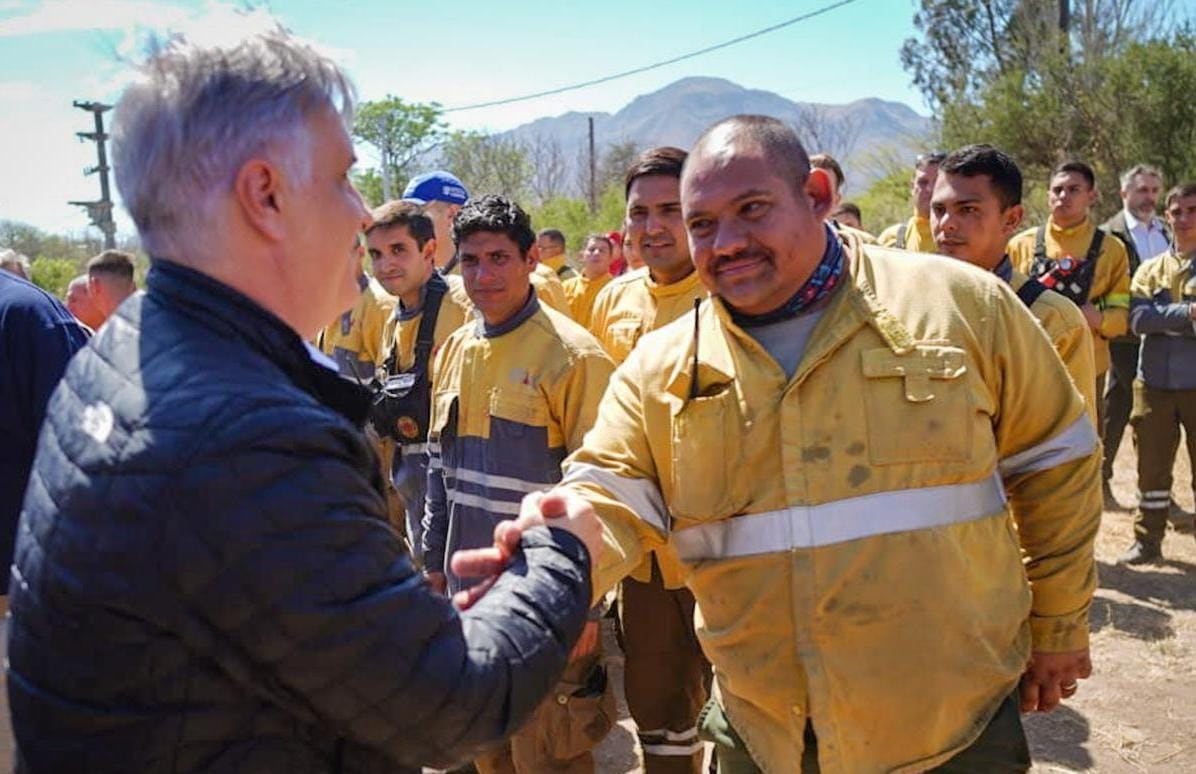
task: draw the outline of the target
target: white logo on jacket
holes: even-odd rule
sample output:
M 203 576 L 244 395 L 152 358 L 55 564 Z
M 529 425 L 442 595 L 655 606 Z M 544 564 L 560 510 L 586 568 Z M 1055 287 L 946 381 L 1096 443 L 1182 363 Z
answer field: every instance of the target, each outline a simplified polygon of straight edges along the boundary
M 80 423 L 82 431 L 102 445 L 109 438 L 114 426 L 114 415 L 111 408 L 106 403 L 98 403 L 84 407 Z

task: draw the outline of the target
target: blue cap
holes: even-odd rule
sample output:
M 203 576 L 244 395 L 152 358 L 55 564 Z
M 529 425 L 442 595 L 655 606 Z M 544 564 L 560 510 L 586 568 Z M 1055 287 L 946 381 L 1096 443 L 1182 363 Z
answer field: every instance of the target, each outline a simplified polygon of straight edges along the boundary
M 454 204 L 463 204 L 469 199 L 469 193 L 460 180 L 449 172 L 438 170 L 417 176 L 408 183 L 402 195 L 403 200 L 410 201 L 420 205 L 425 205 L 433 201 L 442 201 Z

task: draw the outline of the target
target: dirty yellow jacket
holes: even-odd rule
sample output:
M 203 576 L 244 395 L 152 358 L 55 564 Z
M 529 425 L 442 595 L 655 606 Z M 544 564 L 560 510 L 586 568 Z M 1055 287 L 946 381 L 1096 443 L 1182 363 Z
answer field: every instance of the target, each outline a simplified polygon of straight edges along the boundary
M 597 296 L 589 328 L 617 364 L 622 364 L 643 335 L 664 326 L 693 311 L 694 302 L 706 298 L 708 293 L 695 271 L 679 282 L 662 286 L 652 279 L 648 269 L 644 267 L 617 277 Z M 655 550 L 663 584 L 671 590 L 684 587 L 684 570 L 667 545 Z M 641 565 L 629 573 L 631 577 L 642 582 L 651 581 L 651 560 L 647 555 Z
M 563 289 L 570 306 L 571 317 L 582 326 L 588 328 L 591 320 L 594 302 L 599 292 L 613 280 L 609 274 L 604 274 L 595 279 L 590 279 L 580 275 L 564 280 Z
M 325 353 L 333 358 L 344 375 L 368 380 L 373 377 L 377 362 L 383 358 L 383 331 L 397 303 L 397 299 L 387 293 L 377 280 L 363 275 L 360 281 L 361 293 L 354 305 L 325 328 L 317 338 L 317 346 Z
M 754 339 L 734 324 L 720 299 L 703 302 L 697 338 L 691 316 L 647 336 L 615 374 L 584 447 L 566 461 L 564 485 L 592 501 L 603 523 L 606 548 L 595 571 L 594 592 L 599 595 L 641 562 L 645 549 L 670 544 L 684 563 L 697 604 L 696 633 L 715 668 L 718 699 L 757 763 L 765 772 L 791 772 L 800 759 L 807 717 L 818 735 L 821 770 L 827 774 L 925 770 L 972 744 L 1022 675 L 1031 651 L 1070 651 L 1088 646 L 1088 608 L 1096 584 L 1093 547 L 1101 510 L 1099 443 L 1082 401 L 1041 327 L 999 277 L 951 259 L 849 244 L 850 278 L 832 295 L 791 380 Z
M 568 317 L 570 316 L 570 309 L 568 300 L 565 294 L 562 281 L 552 269 L 543 263 L 538 263 L 530 277 L 531 284 L 541 302 L 546 306 Z
M 1090 417 L 1095 427 L 1097 422 L 1097 408 L 1095 390 L 1096 379 L 1091 331 L 1083 315 L 1075 305 L 1065 297 L 1048 289 L 1039 296 L 1030 307 L 1030 311 L 1043 327 L 1068 371 L 1073 383 L 1084 399 Z M 1015 270 L 1009 285 L 1016 293 L 1028 280 L 1027 276 Z
M 587 330 L 551 309 L 542 308 L 535 295 L 513 319 L 495 328 L 478 319 L 451 334 L 435 360 L 430 424 L 427 498 L 423 529 L 424 562 L 429 570 L 445 572 L 453 591 L 477 581 L 454 577 L 448 563 L 454 551 L 491 545 L 495 526 L 502 520 L 517 517 L 523 495 L 550 487 L 561 479 L 561 463 L 568 453 L 578 448 L 595 419 L 599 403 L 615 366 Z
M 914 252 L 936 253 L 936 247 L 931 230 L 929 219 L 921 217 L 915 214 L 907 222 L 894 224 L 887 228 L 877 237 L 877 241 L 881 246 L 896 247 L 900 230 L 903 225 L 905 226 L 905 243 L 901 249 Z
M 1098 331 L 1093 332 L 1095 372 L 1098 376 L 1106 372 L 1110 364 L 1108 340 L 1125 334 L 1128 330 L 1130 294 L 1129 258 L 1123 243 L 1113 235 L 1106 233 L 1089 294 L 1089 301 L 1100 311 L 1102 320 Z M 1045 240 L 1047 257 L 1055 260 L 1067 255 L 1082 261 L 1088 250 L 1096 228 L 1089 218 L 1079 225 L 1066 229 L 1059 228 L 1049 220 Z M 1029 228 L 1010 240 L 1007 250 L 1016 270 L 1027 275 L 1033 270 L 1036 228 Z

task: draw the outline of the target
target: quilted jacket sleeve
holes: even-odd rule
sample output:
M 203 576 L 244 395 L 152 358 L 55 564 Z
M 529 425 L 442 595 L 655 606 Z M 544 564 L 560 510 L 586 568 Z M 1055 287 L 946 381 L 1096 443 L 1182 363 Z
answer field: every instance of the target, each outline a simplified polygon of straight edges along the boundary
M 557 679 L 583 623 L 590 597 L 588 556 L 583 545 L 566 532 L 541 528 L 526 534 L 522 553 L 481 603 L 463 615 L 427 587 L 384 518 L 384 502 L 368 478 L 372 457 L 354 430 L 316 410 L 290 407 L 239 415 L 226 446 L 217 439 L 199 454 L 181 478 L 175 516 L 168 520 L 174 554 L 163 561 L 165 576 L 176 584 L 191 617 L 184 633 L 193 649 L 217 662 L 250 692 L 342 737 L 350 748 L 380 754 L 400 764 L 444 766 L 466 759 L 517 729 Z

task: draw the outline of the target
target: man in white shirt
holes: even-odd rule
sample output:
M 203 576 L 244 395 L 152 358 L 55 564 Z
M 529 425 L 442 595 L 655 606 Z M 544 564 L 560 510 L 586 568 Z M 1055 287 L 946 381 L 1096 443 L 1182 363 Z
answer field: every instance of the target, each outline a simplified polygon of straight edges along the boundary
M 1123 202 L 1123 209 L 1103 224 L 1102 228 L 1120 238 L 1127 248 L 1131 278 L 1142 262 L 1170 249 L 1171 234 L 1165 222 L 1155 214 L 1163 186 L 1162 176 L 1158 169 L 1144 164 L 1138 164 L 1124 172 L 1120 179 L 1120 195 Z M 1110 485 L 1114 463 L 1132 407 L 1132 386 L 1138 364 L 1139 338 L 1131 333 L 1110 341 L 1111 364 L 1105 395 L 1097 398 L 1104 401 L 1102 435 L 1104 442 L 1103 476 L 1106 507 L 1115 508 L 1120 507 L 1113 497 Z

